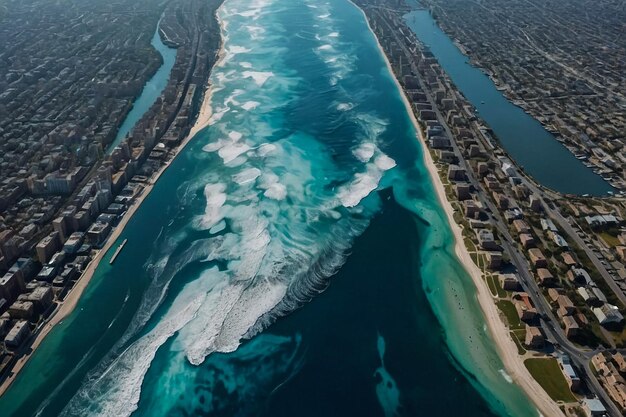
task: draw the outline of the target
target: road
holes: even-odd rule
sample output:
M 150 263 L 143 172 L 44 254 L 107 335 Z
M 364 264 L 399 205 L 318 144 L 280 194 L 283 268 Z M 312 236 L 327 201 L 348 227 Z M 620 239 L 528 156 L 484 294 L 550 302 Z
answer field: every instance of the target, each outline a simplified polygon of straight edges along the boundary
M 509 231 L 508 226 L 491 200 L 488 193 L 474 175 L 473 171 L 464 159 L 454 139 L 455 135 L 451 132 L 431 95 L 429 90 L 425 88 L 414 58 L 417 53 L 409 48 L 403 39 L 398 36 L 397 31 L 378 10 L 371 10 L 369 14 L 376 14 L 386 26 L 386 32 L 392 34 L 396 43 L 402 50 L 410 65 L 412 74 L 420 78 L 420 83 L 439 120 L 451 141 L 453 150 L 459 159 L 458 165 L 465 170 L 468 180 L 477 191 L 478 200 L 491 212 L 491 222 L 498 232 L 504 251 L 509 254 L 511 261 L 519 273 L 521 286 L 528 294 L 541 316 L 541 324 L 547 339 L 557 348 L 568 354 L 573 365 L 578 369 L 581 379 L 587 382 L 588 389 L 602 399 L 606 406 L 610 416 L 617 417 L 623 415 L 609 397 L 591 370 L 590 359 L 598 350 L 582 349 L 572 343 L 566 336 L 560 326 L 559 321 L 554 315 L 552 309 L 534 278 L 527 260 L 519 251 L 515 242 Z M 573 233 L 572 239 L 577 242 L 582 241 L 569 224 L 558 212 L 549 208 L 544 202 L 547 212 L 565 231 L 569 235 Z M 526 182 L 530 189 L 538 195 L 544 198 L 544 193 L 528 180 Z M 580 248 L 587 248 L 583 241 Z M 560 223 L 569 226 L 569 230 Z M 620 290 L 617 294 L 624 295 Z M 608 274 L 603 267 L 600 271 L 604 270 Z
M 580 236 L 569 220 L 564 217 L 557 208 L 551 208 L 546 202 L 546 193 L 534 183 L 526 178 L 522 177 L 523 183 L 535 194 L 541 198 L 545 212 L 564 232 L 579 247 L 583 250 L 609 287 L 624 306 L 626 306 L 626 295 L 622 289 L 618 286 L 613 277 L 607 270 L 593 250 Z

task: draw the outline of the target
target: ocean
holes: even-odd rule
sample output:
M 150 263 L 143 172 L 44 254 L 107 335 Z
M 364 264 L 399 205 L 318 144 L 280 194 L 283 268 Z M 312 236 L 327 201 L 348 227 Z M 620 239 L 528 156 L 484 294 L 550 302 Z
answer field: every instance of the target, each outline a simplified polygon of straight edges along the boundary
M 196 135 L 159 180 L 118 240 L 129 239 L 113 266 L 107 263 L 116 246 L 106 256 L 74 312 L 52 331 L 0 401 L 2 416 L 433 416 L 533 416 L 539 412 L 505 373 L 478 306 L 472 281 L 454 254 L 454 239 L 425 167 L 416 134 L 399 92 L 361 12 L 347 0 L 226 0 L 218 14 L 223 27 L 224 55 L 211 74 L 211 125 Z

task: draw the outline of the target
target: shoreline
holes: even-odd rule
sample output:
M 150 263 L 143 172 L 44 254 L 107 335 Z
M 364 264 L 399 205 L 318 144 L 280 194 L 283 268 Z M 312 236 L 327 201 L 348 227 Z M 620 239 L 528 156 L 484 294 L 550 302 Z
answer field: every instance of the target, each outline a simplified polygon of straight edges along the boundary
M 499 355 L 508 373 L 516 384 L 521 388 L 537 407 L 538 411 L 546 416 L 564 416 L 558 406 L 548 395 L 528 371 L 517 353 L 517 348 L 509 335 L 509 331 L 501 319 L 486 283 L 482 277 L 482 273 L 473 261 L 464 243 L 461 229 L 453 217 L 453 208 L 446 195 L 444 187 L 429 150 L 425 145 L 425 140 L 414 113 L 404 91 L 376 34 L 371 27 L 367 16 L 364 10 L 350 0 L 347 0 L 362 13 L 370 32 L 374 38 L 379 50 L 398 89 L 407 112 L 416 131 L 416 138 L 420 145 L 423 155 L 423 161 L 431 179 L 432 185 L 441 206 L 445 211 L 449 226 L 453 233 L 455 240 L 455 254 L 474 283 L 477 298 L 491 337 L 495 343 Z
M 49 319 L 37 334 L 29 348 L 29 352 L 20 357 L 12 368 L 9 375 L 0 385 L 0 397 L 4 394 L 16 379 L 23 368 L 49 333 L 68 316 L 73 312 L 81 297 L 93 277 L 95 272 L 107 253 L 118 239 L 128 223 L 145 199 L 150 193 L 160 177 L 188 144 L 199 132 L 208 126 L 213 113 L 210 105 L 213 91 L 211 83 L 207 82 L 205 91 L 200 110 L 187 136 L 173 152 L 173 154 L 148 181 L 141 194 L 132 204 L 109 236 L 104 246 L 100 249 L 63 300 L 52 314 Z M 220 34 L 220 47 L 217 60 L 213 66 L 218 65 L 224 57 L 224 42 Z M 222 23 L 217 17 L 222 29 Z

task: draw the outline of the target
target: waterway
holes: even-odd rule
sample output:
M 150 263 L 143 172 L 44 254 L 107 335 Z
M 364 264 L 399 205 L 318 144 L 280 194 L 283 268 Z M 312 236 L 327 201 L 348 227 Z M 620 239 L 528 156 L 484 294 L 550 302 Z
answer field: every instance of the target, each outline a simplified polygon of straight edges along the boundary
M 124 120 L 115 138 L 108 148 L 106 153 L 111 153 L 116 146 L 120 143 L 133 128 L 146 112 L 156 101 L 168 83 L 171 71 L 175 63 L 177 49 L 168 47 L 163 43 L 159 34 L 159 23 L 151 41 L 151 45 L 158 51 L 162 58 L 162 64 L 155 73 L 146 83 L 140 95 L 134 103 L 132 108 Z
M 555 191 L 579 195 L 605 195 L 614 188 L 581 162 L 535 119 L 507 99 L 490 78 L 478 68 L 470 65 L 469 60 L 440 28 L 428 10 L 416 10 L 404 16 L 408 25 L 422 42 L 429 48 L 456 86 L 477 110 L 479 115 L 493 131 L 504 148 L 519 166 L 540 184 Z
M 454 254 L 454 239 L 422 159 L 421 148 L 399 92 L 361 12 L 346 0 L 226 0 L 218 15 L 223 24 L 224 57 L 211 73 L 213 115 L 210 126 L 196 135 L 163 174 L 96 271 L 75 311 L 49 334 L 0 401 L 3 416 L 285 416 L 408 416 L 527 417 L 539 414 L 518 386 L 511 383 L 495 350 L 476 299 L 474 284 Z M 113 265 L 108 263 L 119 242 L 129 240 Z

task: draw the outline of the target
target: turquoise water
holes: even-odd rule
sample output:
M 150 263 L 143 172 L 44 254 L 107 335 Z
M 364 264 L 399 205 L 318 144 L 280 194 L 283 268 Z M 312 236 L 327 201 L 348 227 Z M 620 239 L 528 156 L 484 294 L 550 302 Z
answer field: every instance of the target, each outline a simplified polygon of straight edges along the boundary
M 132 108 L 121 125 L 115 138 L 107 150 L 108 154 L 120 143 L 155 102 L 167 85 L 171 71 L 174 65 L 176 58 L 176 49 L 168 47 L 162 42 L 157 23 L 157 28 L 150 43 L 158 52 L 162 58 L 162 63 L 155 73 L 146 83 L 140 95 L 134 103 Z
M 225 56 L 211 74 L 213 114 L 210 127 L 199 133 L 172 163 L 119 237 L 129 241 L 113 266 L 107 264 L 113 250 L 107 254 L 73 314 L 53 330 L 0 401 L 0 410 L 8 416 L 353 416 L 525 416 L 539 415 L 519 388 L 507 380 L 477 304 L 473 284 L 454 255 L 453 238 L 424 167 L 416 135 L 398 91 L 360 11 L 347 1 L 277 0 L 227 0 L 218 12 L 224 26 Z
M 468 59 L 439 27 L 427 10 L 416 10 L 405 16 L 406 22 L 422 42 L 427 45 L 456 86 L 477 110 L 479 115 L 493 131 L 504 148 L 523 169 L 539 183 L 546 187 L 563 193 L 601 195 L 614 190 L 609 184 L 573 156 L 571 152 L 561 144 L 536 120 L 506 98 L 496 87 L 492 80 L 479 69 L 469 64 Z

